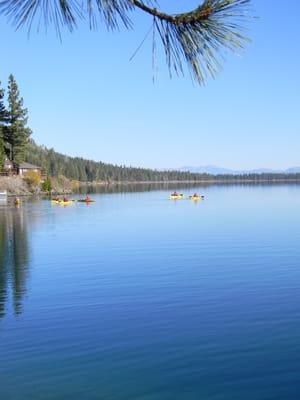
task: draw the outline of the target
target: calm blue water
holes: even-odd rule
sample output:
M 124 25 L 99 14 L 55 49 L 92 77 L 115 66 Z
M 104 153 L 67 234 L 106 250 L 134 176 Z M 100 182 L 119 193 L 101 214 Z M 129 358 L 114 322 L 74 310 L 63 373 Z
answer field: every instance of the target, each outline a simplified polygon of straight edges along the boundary
M 292 185 L 273 186 L 213 186 L 196 189 L 207 196 L 205 200 L 197 203 L 167 200 L 170 191 L 160 190 L 141 192 L 96 194 L 96 203 L 87 206 L 79 203 L 69 207 L 53 206 L 46 200 L 27 201 L 20 208 L 0 207 L 0 398 L 4 400 L 60 399 L 85 400 L 95 399 L 116 400 L 225 400 L 300 399 L 300 186 Z M 195 188 L 183 190 L 189 195 Z

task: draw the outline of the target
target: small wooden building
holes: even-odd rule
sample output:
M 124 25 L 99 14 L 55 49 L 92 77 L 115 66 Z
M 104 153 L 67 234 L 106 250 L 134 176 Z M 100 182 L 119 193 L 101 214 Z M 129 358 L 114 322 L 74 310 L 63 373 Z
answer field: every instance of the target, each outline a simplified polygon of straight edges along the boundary
M 19 175 L 23 175 L 27 173 L 28 172 L 35 172 L 40 174 L 41 176 L 41 168 L 39 167 L 26 162 L 22 162 L 24 163 L 20 163 L 17 167 L 17 170 Z
M 11 160 L 6 159 L 3 166 L 3 170 L 9 172 L 13 170 L 14 169 L 14 165 L 13 162 L 9 161 Z
M 5 176 L 16 175 L 17 173 L 17 169 L 15 164 L 8 159 L 7 158 L 4 162 L 3 168 L 1 169 L 0 167 L 0 174 L 1 176 Z

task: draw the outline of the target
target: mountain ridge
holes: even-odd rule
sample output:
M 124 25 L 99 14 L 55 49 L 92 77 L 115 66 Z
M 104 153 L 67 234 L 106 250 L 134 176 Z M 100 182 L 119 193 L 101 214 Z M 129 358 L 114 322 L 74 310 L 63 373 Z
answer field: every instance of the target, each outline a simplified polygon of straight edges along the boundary
M 228 175 L 226 174 L 233 175 L 253 174 L 272 173 L 280 173 L 287 174 L 296 173 L 300 173 L 300 166 L 296 166 L 285 169 L 260 168 L 254 169 L 237 170 L 228 168 L 225 168 L 213 165 L 207 165 L 205 166 L 184 166 L 178 169 L 179 171 L 195 173 L 205 173 L 215 175 Z

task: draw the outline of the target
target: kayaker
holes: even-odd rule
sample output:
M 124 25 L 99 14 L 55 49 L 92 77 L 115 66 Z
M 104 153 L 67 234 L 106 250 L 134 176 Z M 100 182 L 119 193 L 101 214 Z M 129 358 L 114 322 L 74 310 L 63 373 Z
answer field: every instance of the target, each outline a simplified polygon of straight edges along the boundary
M 67 197 L 64 197 L 63 200 L 63 202 L 68 202 L 69 201 Z
M 90 199 L 89 195 L 86 195 L 86 201 L 89 202 L 90 200 Z
M 171 196 L 178 196 L 178 194 L 175 190 L 175 192 L 173 192 Z

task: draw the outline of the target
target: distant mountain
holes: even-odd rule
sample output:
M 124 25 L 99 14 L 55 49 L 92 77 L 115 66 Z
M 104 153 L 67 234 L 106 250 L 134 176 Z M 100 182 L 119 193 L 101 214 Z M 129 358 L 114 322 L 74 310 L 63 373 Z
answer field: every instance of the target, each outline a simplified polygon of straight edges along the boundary
M 288 169 L 284 172 L 289 173 L 300 173 L 300 167 L 293 167 Z
M 179 169 L 180 171 L 196 173 L 206 173 L 215 175 L 222 174 L 232 174 L 236 172 L 234 170 L 219 167 L 217 166 L 209 165 L 207 166 L 198 166 L 200 167 L 185 166 Z
M 263 168 L 256 169 L 250 170 L 237 170 L 225 168 L 220 167 L 212 165 L 206 166 L 185 166 L 179 169 L 180 171 L 196 173 L 205 173 L 215 175 L 220 175 L 227 174 L 231 175 L 250 174 L 274 173 L 284 173 L 288 174 L 295 173 L 300 173 L 300 167 L 292 167 L 288 169 L 284 170 L 277 169 Z

